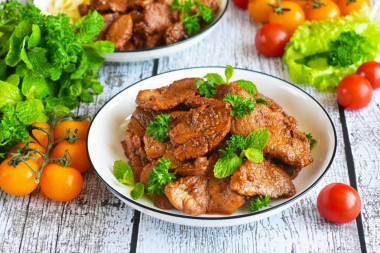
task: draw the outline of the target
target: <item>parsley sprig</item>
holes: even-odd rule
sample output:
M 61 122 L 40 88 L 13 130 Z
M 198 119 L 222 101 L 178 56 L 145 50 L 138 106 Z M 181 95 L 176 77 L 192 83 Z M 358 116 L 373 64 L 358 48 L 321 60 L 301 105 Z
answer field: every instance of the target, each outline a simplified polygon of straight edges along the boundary
M 245 157 L 250 160 L 259 163 L 264 159 L 262 151 L 265 147 L 270 137 L 270 133 L 268 129 L 257 129 L 250 133 L 245 139 L 240 135 L 232 135 L 226 143 L 226 150 L 219 150 L 222 156 L 216 163 L 214 167 L 214 176 L 217 178 L 224 178 L 234 173 L 242 163 L 242 159 Z M 240 149 L 241 151 L 239 155 L 237 153 Z
M 317 142 L 313 137 L 311 133 L 305 133 L 304 131 L 304 134 L 306 137 L 310 142 L 310 149 L 312 149 L 316 146 L 315 145 Z
M 187 0 L 183 1 L 179 0 L 174 0 L 170 7 L 173 10 L 177 10 L 181 11 L 181 18 L 180 20 L 184 25 L 185 30 L 188 35 L 193 35 L 197 33 L 202 28 L 200 23 L 202 20 L 209 25 L 214 19 L 215 15 L 210 8 L 209 8 L 203 3 L 199 1 Z M 199 12 L 195 13 L 194 14 L 193 7 L 196 6 Z
M 271 207 L 272 206 L 267 203 L 271 200 L 271 196 L 267 195 L 263 196 L 262 196 L 255 198 L 253 198 L 250 202 L 249 214 L 250 213 L 256 212 L 258 211 L 264 207 L 268 207 L 267 206 Z
M 169 127 L 171 120 L 171 116 L 167 114 L 161 114 L 157 116 L 153 119 L 154 120 L 147 124 L 146 133 L 148 135 L 152 137 L 161 143 L 166 141 L 167 140 L 167 136 L 169 132 Z
M 160 158 L 155 166 L 152 170 L 148 177 L 148 185 L 147 190 L 150 195 L 153 195 L 154 192 L 157 192 L 159 194 L 163 194 L 164 192 L 164 185 L 172 183 L 172 179 L 175 179 L 175 172 L 171 173 L 169 172 L 171 161 L 167 159 L 163 158 Z
M 232 107 L 231 113 L 234 117 L 235 119 L 240 118 L 238 117 L 242 118 L 247 114 L 252 113 L 255 107 L 255 103 L 252 99 L 248 98 L 244 98 L 235 94 L 226 94 L 223 100 L 230 103 Z

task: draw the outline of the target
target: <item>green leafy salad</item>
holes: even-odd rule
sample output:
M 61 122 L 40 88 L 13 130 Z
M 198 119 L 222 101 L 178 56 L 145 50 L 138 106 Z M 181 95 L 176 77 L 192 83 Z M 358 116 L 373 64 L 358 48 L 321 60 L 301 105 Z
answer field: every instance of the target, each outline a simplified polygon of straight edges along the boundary
M 0 4 L 0 137 L 0 155 L 8 150 L 11 146 L 20 141 L 27 142 L 29 137 L 25 126 L 37 121 L 46 122 L 53 111 L 57 114 L 65 114 L 78 106 L 81 101 L 90 103 L 94 100 L 93 96 L 103 91 L 102 85 L 96 80 L 97 70 L 102 66 L 104 59 L 100 54 L 113 53 L 114 45 L 107 41 L 96 41 L 96 36 L 102 30 L 103 20 L 100 14 L 95 11 L 82 18 L 75 24 L 70 24 L 70 19 L 65 13 L 57 16 L 45 16 L 30 1 L 24 5 L 12 0 L 7 3 Z
M 288 65 L 289 74 L 294 82 L 302 84 L 309 84 L 316 87 L 319 91 L 335 91 L 340 80 L 344 77 L 355 72 L 359 66 L 366 61 L 375 60 L 380 51 L 380 22 L 375 19 L 379 18 L 367 11 L 363 11 L 341 18 L 336 21 L 331 20 L 321 21 L 307 21 L 298 28 L 287 45 L 285 51 L 283 58 L 283 62 Z

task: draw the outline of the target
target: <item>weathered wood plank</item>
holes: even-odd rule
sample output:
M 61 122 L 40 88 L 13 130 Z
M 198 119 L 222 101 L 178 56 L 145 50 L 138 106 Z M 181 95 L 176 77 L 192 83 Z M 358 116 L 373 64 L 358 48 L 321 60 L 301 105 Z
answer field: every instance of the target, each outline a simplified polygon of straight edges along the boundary
M 312 251 L 328 252 L 334 249 L 346 252 L 357 251 L 360 247 L 356 225 L 355 221 L 345 225 L 336 225 L 325 221 L 319 214 L 316 208 L 316 199 L 321 188 L 331 182 L 340 182 L 349 183 L 346 165 L 342 133 L 335 94 L 320 93 L 309 87 L 302 87 L 319 101 L 329 113 L 336 127 L 338 135 L 338 147 L 335 160 L 329 171 L 317 187 L 309 192 L 301 202 L 281 213 L 260 221 L 240 226 L 223 228 L 197 228 L 175 225 L 143 215 L 140 225 L 138 252 L 180 252 L 286 252 L 293 251 L 297 252 Z M 228 64 L 239 67 L 261 71 L 289 80 L 288 74 L 280 58 L 269 59 L 259 55 L 254 47 L 254 33 L 261 25 L 249 19 L 248 14 L 231 5 L 223 21 L 209 37 L 195 47 L 179 54 L 161 59 L 159 67 L 159 73 L 175 69 L 196 66 L 224 66 Z

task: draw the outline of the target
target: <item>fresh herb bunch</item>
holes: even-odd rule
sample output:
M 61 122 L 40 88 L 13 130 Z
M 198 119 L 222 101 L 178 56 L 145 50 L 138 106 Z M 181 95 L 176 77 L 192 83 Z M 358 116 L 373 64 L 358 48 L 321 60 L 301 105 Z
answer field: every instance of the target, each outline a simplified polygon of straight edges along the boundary
M 167 114 L 161 114 L 157 116 L 153 119 L 154 120 L 147 124 L 146 133 L 148 135 L 152 137 L 161 143 L 166 141 L 169 131 L 169 127 L 171 120 L 171 116 Z
M 366 37 L 362 36 L 354 31 L 345 31 L 347 32 L 342 32 L 337 40 L 331 42 L 331 46 L 332 50 L 328 54 L 327 61 L 328 65 L 332 66 L 345 67 L 349 66 L 361 60 L 361 59 L 369 54 L 365 46 L 368 44 Z
M 226 150 L 218 150 L 221 154 L 221 158 L 217 161 L 214 167 L 214 176 L 217 178 L 224 178 L 233 174 L 238 168 L 242 163 L 242 159 L 245 157 L 250 160 L 258 163 L 262 162 L 264 158 L 262 151 L 265 147 L 268 141 L 269 141 L 270 133 L 268 129 L 257 129 L 250 133 L 245 139 L 240 135 L 232 135 L 226 143 Z M 241 149 L 240 155 L 236 154 Z
M 271 200 L 271 196 L 267 195 L 263 196 L 262 196 L 251 199 L 250 204 L 249 213 L 257 212 L 258 211 L 264 207 L 268 207 L 267 206 L 271 207 L 272 206 L 267 203 Z
M 125 161 L 122 160 L 118 160 L 114 162 L 113 169 L 113 173 L 116 179 L 121 183 L 130 186 L 136 186 L 131 190 L 130 194 L 133 200 L 135 200 L 141 197 L 144 193 L 144 186 L 143 184 L 139 182 L 135 184 L 134 180 L 134 176 L 133 172 L 131 168 Z
M 164 185 L 172 183 L 172 179 L 175 179 L 175 172 L 171 173 L 169 172 L 171 161 L 168 159 L 163 158 L 159 158 L 157 163 L 148 176 L 148 185 L 147 190 L 150 195 L 153 195 L 154 192 L 157 192 L 159 194 L 163 194 L 164 192 Z
M 77 107 L 80 101 L 93 102 L 93 95 L 101 93 L 103 89 L 102 85 L 96 80 L 97 70 L 103 63 L 104 59 L 100 54 L 112 53 L 114 49 L 113 43 L 106 41 L 96 41 L 96 35 L 102 30 L 103 20 L 99 13 L 90 11 L 88 15 L 79 20 L 76 25 L 72 25 L 68 16 L 62 13 L 57 16 L 45 16 L 30 1 L 24 5 L 13 0 L 0 4 L 0 72 L 0 153 L 6 152 L 11 146 L 20 141 L 26 141 L 26 126 L 36 121 L 44 122 L 48 120 L 50 114 L 53 110 L 62 115 Z
M 184 1 L 180 0 L 174 0 L 170 6 L 171 10 L 178 10 L 181 12 L 181 16 L 180 20 L 183 24 L 187 34 L 190 35 L 194 35 L 200 31 L 201 25 L 201 20 L 208 24 L 209 24 L 215 19 L 215 15 L 210 8 L 209 8 L 203 3 L 199 1 L 187 0 Z M 194 9 L 197 8 L 197 12 L 195 14 Z
M 305 133 L 304 131 L 304 134 L 306 137 L 310 142 L 310 149 L 313 149 L 315 146 L 317 142 L 313 137 L 311 133 Z

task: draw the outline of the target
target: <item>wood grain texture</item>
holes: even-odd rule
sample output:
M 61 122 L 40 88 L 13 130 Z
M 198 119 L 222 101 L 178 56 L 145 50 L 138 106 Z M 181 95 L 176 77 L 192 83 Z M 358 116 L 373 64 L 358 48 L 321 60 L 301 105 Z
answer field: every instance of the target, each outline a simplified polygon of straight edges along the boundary
M 221 228 L 195 228 L 177 225 L 155 219 L 146 215 L 142 215 L 138 245 L 138 252 L 278 252 L 299 252 L 312 251 L 328 252 L 332 250 L 337 250 L 341 252 L 356 252 L 360 250 L 357 228 L 355 221 L 345 225 L 336 225 L 325 221 L 319 214 L 316 208 L 316 199 L 321 188 L 331 182 L 342 182 L 349 184 L 342 132 L 335 94 L 320 93 L 310 87 L 300 87 L 309 93 L 321 103 L 331 116 L 338 134 L 338 148 L 334 162 L 327 174 L 317 186 L 299 203 L 283 212 L 263 220 L 240 226 Z M 212 34 L 194 48 L 161 60 L 158 69 L 159 73 L 175 69 L 196 66 L 224 66 L 228 64 L 235 66 L 264 72 L 290 81 L 288 74 L 280 58 L 274 58 L 270 59 L 260 56 L 254 48 L 254 33 L 261 25 L 250 20 L 246 12 L 240 10 L 231 4 L 224 19 Z

